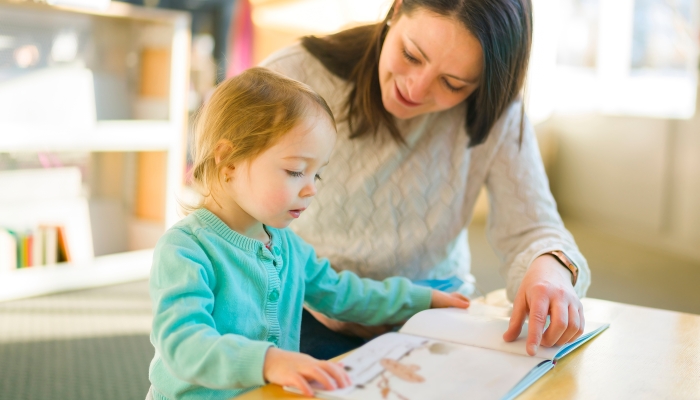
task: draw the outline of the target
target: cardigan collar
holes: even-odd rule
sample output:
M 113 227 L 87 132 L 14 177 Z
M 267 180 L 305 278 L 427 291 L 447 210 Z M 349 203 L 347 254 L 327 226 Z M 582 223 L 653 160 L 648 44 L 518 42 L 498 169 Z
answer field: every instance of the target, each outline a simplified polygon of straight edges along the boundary
M 263 242 L 243 235 L 231 229 L 218 217 L 210 211 L 204 208 L 201 208 L 192 213 L 220 236 L 235 246 L 243 250 L 258 253 L 261 249 L 266 249 Z M 264 230 L 271 236 L 271 250 L 279 246 L 279 236 L 274 228 L 263 225 Z

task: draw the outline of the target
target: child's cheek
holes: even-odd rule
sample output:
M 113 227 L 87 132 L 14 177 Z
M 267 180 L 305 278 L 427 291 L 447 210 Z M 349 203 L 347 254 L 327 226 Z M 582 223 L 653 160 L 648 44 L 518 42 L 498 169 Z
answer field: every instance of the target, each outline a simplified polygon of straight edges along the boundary
M 268 211 L 275 213 L 283 211 L 287 211 L 290 205 L 289 200 L 290 197 L 286 191 L 281 188 L 274 188 L 268 192 L 267 201 Z

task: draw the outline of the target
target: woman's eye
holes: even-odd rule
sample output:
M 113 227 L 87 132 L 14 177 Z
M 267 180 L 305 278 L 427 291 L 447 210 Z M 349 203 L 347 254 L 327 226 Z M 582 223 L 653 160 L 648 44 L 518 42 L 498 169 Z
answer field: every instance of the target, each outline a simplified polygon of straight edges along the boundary
M 286 171 L 290 176 L 295 177 L 302 177 L 304 176 L 303 172 L 298 171 L 294 171 L 288 170 Z
M 402 51 L 404 58 L 411 63 L 418 64 L 419 64 L 419 60 L 414 57 L 408 53 L 406 49 L 404 48 Z
M 448 90 L 455 92 L 459 91 L 464 88 L 462 87 L 456 87 L 452 86 L 445 78 L 444 83 Z

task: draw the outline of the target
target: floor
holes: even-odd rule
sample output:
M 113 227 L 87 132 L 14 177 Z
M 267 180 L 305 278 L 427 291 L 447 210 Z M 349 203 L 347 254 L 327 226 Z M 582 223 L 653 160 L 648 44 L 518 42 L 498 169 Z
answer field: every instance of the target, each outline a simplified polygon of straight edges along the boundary
M 15 301 L 0 303 L 0 399 L 44 400 L 49 399 L 85 400 L 90 399 L 143 399 L 148 388 L 148 366 L 154 351 L 148 339 L 151 317 L 147 281 L 131 283 Z M 580 225 L 568 223 L 567 227 L 572 231 L 592 270 L 593 281 L 588 296 L 646 306 L 700 314 L 700 263 L 657 252 L 599 234 Z M 486 241 L 484 224 L 474 223 L 470 228 L 473 268 L 480 290 L 486 292 L 504 287 L 504 282 L 498 271 L 498 261 Z
M 147 280 L 133 283 L 0 303 L 0 400 L 96 400 L 144 399 L 149 386 L 148 366 L 154 352 L 148 336 L 151 323 L 151 312 Z

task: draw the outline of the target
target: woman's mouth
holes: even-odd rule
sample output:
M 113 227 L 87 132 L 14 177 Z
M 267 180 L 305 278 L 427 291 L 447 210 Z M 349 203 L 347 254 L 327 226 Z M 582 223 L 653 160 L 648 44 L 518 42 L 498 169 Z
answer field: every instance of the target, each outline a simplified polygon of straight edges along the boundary
M 395 96 L 399 101 L 401 104 L 407 107 L 416 107 L 420 105 L 420 103 L 416 103 L 409 100 L 405 97 L 403 95 L 399 89 L 395 81 Z

